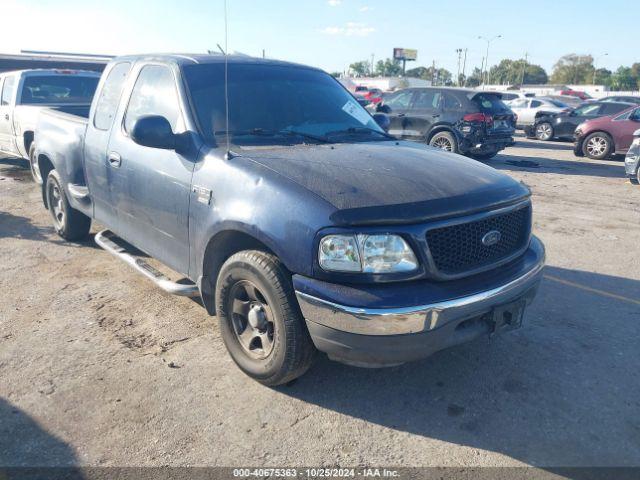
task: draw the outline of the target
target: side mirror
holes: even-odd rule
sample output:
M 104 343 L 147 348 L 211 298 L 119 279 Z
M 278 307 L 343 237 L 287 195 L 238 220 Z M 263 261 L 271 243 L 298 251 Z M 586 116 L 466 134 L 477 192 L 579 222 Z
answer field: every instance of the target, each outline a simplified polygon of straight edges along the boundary
M 639 129 L 635 131 L 634 132 L 633 134 L 634 138 L 640 138 L 640 129 Z
M 380 127 L 386 132 L 388 132 L 390 125 L 390 120 L 387 115 L 386 115 L 382 113 L 377 113 L 373 115 L 373 118 Z
M 388 106 L 384 104 L 380 103 L 378 103 L 376 107 L 376 112 L 387 114 L 391 113 L 391 108 Z
M 174 150 L 177 145 L 177 135 L 175 135 L 169 122 L 165 117 L 161 116 L 150 115 L 148 116 L 143 116 L 136 120 L 130 135 L 133 141 L 140 145 L 153 148 Z

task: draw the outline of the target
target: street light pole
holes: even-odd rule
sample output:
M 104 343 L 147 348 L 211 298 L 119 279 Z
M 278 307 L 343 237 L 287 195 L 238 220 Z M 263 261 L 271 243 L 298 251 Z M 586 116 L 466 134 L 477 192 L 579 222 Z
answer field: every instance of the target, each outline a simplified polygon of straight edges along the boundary
M 478 36 L 478 39 L 481 39 L 486 41 L 487 43 L 485 59 L 485 64 L 486 82 L 483 81 L 483 85 L 489 83 L 490 78 L 490 74 L 488 66 L 488 61 L 489 47 L 491 42 L 497 39 L 503 37 L 500 35 L 498 35 L 493 37 L 489 38 L 482 36 Z
M 595 85 L 596 79 L 597 69 L 597 65 L 598 59 L 605 57 L 603 56 L 608 56 L 608 53 L 605 53 L 601 55 L 594 60 L 594 70 L 592 82 L 592 85 Z

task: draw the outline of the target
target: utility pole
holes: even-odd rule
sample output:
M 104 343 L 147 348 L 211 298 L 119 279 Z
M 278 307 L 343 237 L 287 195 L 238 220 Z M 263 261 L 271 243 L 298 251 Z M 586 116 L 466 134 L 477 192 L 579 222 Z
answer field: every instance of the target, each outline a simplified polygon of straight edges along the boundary
M 520 85 L 521 87 L 524 83 L 524 79 L 525 71 L 527 64 L 528 56 L 528 52 L 525 52 L 524 64 L 523 65 L 521 74 Z
M 461 62 L 461 58 L 463 50 L 463 49 L 460 48 L 455 50 L 458 56 L 457 71 L 457 79 L 456 83 L 460 88 L 460 76 Z
M 608 53 L 605 53 L 601 55 L 594 60 L 594 70 L 592 84 L 595 85 L 596 83 L 597 65 L 598 59 L 608 55 Z
M 262 57 L 263 59 L 266 58 L 265 49 L 262 49 Z
M 435 80 L 436 76 L 435 67 L 435 58 L 432 62 L 432 86 L 435 86 Z
M 464 51 L 464 55 L 462 71 L 462 76 L 464 80 L 464 82 L 463 86 L 466 85 L 466 78 L 465 74 L 466 66 L 467 50 L 469 49 L 465 48 Z
M 488 66 L 488 62 L 489 48 L 491 42 L 497 39 L 503 37 L 500 35 L 498 35 L 493 37 L 489 38 L 488 37 L 480 36 L 477 38 L 480 39 L 485 40 L 487 43 L 485 59 L 485 63 L 486 81 L 487 85 L 490 81 L 490 74 Z
M 371 57 L 371 67 L 370 72 L 371 70 L 371 76 L 375 75 L 374 74 L 374 55 L 372 52 Z

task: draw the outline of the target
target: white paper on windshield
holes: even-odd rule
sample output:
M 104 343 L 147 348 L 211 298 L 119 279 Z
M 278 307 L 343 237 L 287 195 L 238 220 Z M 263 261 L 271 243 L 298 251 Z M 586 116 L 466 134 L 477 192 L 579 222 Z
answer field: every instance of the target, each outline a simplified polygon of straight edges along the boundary
M 369 122 L 371 118 L 369 114 L 361 107 L 356 103 L 352 101 L 348 101 L 341 109 L 350 115 L 364 125 L 365 125 Z

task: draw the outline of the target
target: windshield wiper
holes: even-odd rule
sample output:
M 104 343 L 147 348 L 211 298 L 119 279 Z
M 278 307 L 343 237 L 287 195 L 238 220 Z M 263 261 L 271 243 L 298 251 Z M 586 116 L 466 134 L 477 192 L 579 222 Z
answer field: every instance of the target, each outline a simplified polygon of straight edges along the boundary
M 296 130 L 290 129 L 283 129 L 277 133 L 293 136 L 299 136 L 313 140 L 323 143 L 327 143 L 330 141 L 326 137 L 307 133 Z
M 369 134 L 374 133 L 389 139 L 394 140 L 398 140 L 394 136 L 388 133 L 373 128 L 367 127 L 361 126 L 363 127 L 350 127 L 345 129 L 328 132 L 325 136 L 344 134 L 354 134 L 365 133 Z

